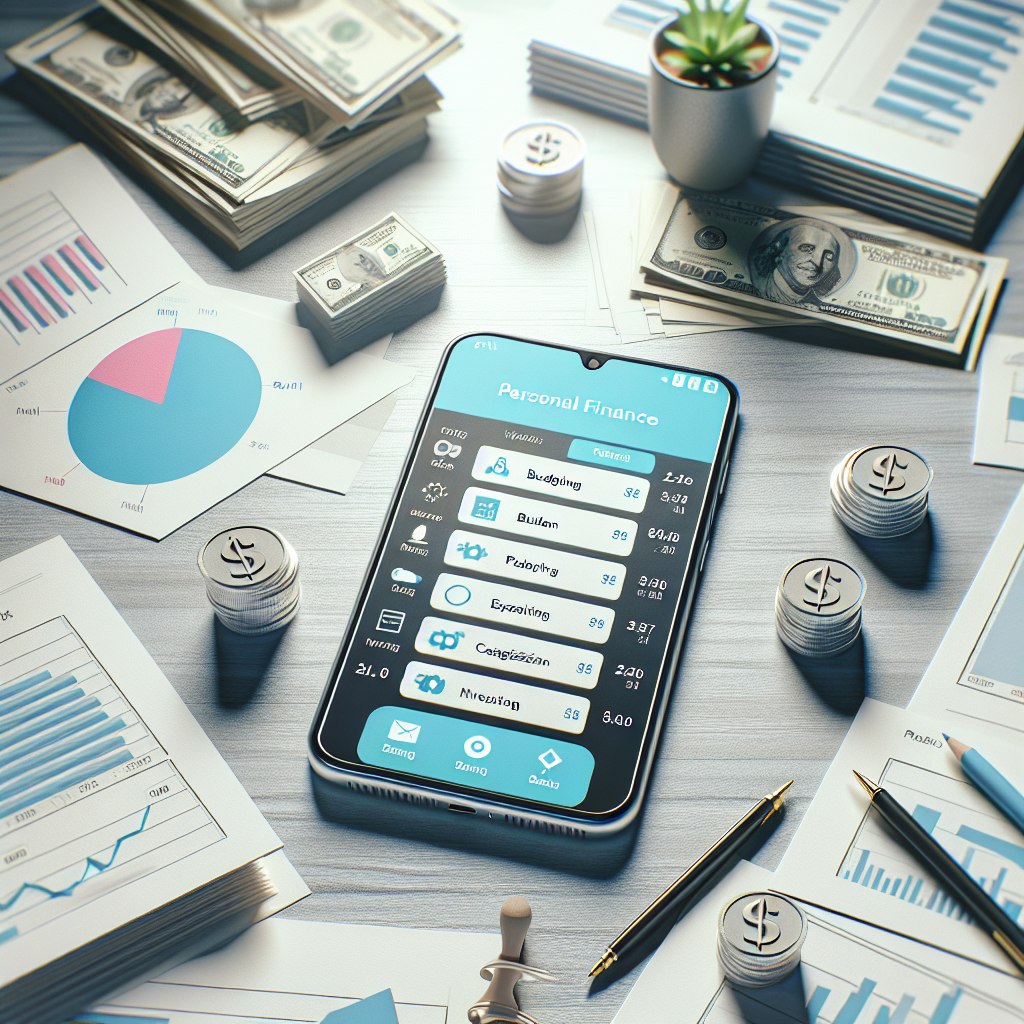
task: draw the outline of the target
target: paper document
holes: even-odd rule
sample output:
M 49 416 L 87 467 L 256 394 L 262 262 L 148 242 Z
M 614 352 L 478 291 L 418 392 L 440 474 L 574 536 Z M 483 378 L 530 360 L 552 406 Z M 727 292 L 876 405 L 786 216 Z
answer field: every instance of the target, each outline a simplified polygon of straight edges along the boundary
M 147 302 L 19 378 L 19 386 L 0 395 L 0 426 L 6 441 L 0 454 L 0 482 L 6 487 L 159 540 L 412 378 L 414 371 L 357 353 L 329 367 L 309 333 L 249 312 L 224 301 L 217 289 L 182 285 Z
M 1024 339 L 1005 335 L 991 335 L 986 339 L 980 375 L 974 445 L 972 460 L 974 464 L 994 465 L 1024 470 Z
M 759 989 L 736 989 L 724 981 L 716 956 L 717 918 L 722 906 L 744 893 L 773 889 L 773 873 L 743 861 L 675 927 L 643 970 L 612 1024 L 755 1024 L 1019 1024 L 1024 1018 L 1022 982 L 968 960 L 802 903 L 809 924 L 798 971 L 781 983 Z
M 1013 965 L 994 942 L 934 880 L 883 824 L 853 773 L 854 768 L 889 791 L 1013 918 L 1024 924 L 1024 838 L 967 779 L 941 735 L 954 724 L 866 698 L 775 874 L 773 889 L 985 963 L 1003 972 L 1013 972 Z M 999 743 L 962 721 L 955 723 L 956 738 L 982 749 L 989 760 L 1018 788 L 1024 789 L 1024 768 L 1017 748 Z
M 269 1019 L 283 1024 L 319 1022 L 330 1012 L 388 988 L 392 992 L 400 1024 L 455 1024 L 466 1019 L 466 1012 L 484 991 L 479 969 L 501 950 L 499 935 L 274 919 L 256 925 L 223 949 L 179 966 L 148 983 L 121 994 L 77 1019 L 92 1024 L 265 1024 Z
M 4 864 L 0 879 L 0 987 L 82 947 L 152 911 L 280 849 L 282 844 L 149 655 L 62 539 L 55 538 L 0 563 L 0 819 Z M 276 873 L 291 891 L 291 902 L 309 892 L 278 857 Z M 126 981 L 114 974 L 109 984 Z
M 942 719 L 946 732 L 957 737 L 966 729 L 981 728 L 1004 742 L 1020 745 L 1024 740 L 1024 550 L 1024 488 L 1018 494 L 977 575 L 910 702 L 909 709 Z
M 199 282 L 198 278 L 95 154 L 79 143 L 0 182 L 0 382 L 7 381 L 160 292 L 183 281 Z

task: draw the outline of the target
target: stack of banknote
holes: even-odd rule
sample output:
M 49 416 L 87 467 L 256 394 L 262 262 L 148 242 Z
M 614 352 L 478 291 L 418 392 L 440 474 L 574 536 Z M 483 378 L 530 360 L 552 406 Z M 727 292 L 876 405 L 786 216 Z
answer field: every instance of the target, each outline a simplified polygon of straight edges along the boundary
M 394 212 L 378 223 L 318 257 L 294 272 L 303 320 L 330 350 L 351 349 L 373 340 L 385 333 L 398 329 L 436 305 L 446 280 L 446 270 L 441 252 Z
M 696 306 L 713 315 L 737 317 L 763 326 L 818 323 L 851 332 L 972 370 L 1001 288 L 1008 261 L 982 254 L 841 207 L 778 209 L 716 195 L 693 193 L 665 184 L 639 217 L 632 290 L 657 307 L 662 321 L 685 320 Z
M 78 12 L 7 51 L 11 62 L 230 246 L 239 251 L 296 216 L 324 196 L 401 151 L 412 150 L 426 138 L 426 116 L 438 109 L 440 95 L 423 73 L 461 45 L 458 21 L 426 0 L 297 0 L 293 4 L 262 0 L 103 0 L 103 5 Z

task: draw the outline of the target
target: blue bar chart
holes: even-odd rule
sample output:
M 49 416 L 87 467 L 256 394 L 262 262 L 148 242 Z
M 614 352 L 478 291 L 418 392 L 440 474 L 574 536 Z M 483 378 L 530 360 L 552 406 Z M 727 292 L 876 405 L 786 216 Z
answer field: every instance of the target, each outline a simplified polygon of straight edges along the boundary
M 902 761 L 890 761 L 880 783 L 912 813 L 916 821 L 928 831 L 1014 920 L 1024 924 L 1024 841 L 1019 833 L 990 806 L 973 786 Z M 837 874 L 844 881 L 953 919 L 970 923 L 969 917 L 956 901 L 931 879 L 908 853 L 889 836 L 871 811 L 864 818 Z
M 899 1024 L 1016 1024 L 1022 1019 L 1017 1007 L 1007 1006 L 985 993 L 874 943 L 810 911 L 799 979 L 764 989 L 736 989 L 724 984 L 700 1020 L 700 1024 Z
M 223 833 L 180 775 L 151 732 L 64 618 L 56 618 L 0 643 L 0 835 L 4 844 L 4 869 L 0 877 L 0 946 L 116 887 L 172 863 L 223 838 Z

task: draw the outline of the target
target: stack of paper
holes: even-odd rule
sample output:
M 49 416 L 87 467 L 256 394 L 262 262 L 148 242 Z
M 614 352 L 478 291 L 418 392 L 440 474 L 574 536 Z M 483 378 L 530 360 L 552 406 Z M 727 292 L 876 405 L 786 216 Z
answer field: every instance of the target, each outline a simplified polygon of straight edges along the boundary
M 302 9 L 219 4 L 209 0 L 108 0 L 107 9 L 93 7 L 66 18 L 8 51 L 9 60 L 230 246 L 240 251 L 345 183 L 426 137 L 426 116 L 438 109 L 439 93 L 422 73 L 459 47 L 456 20 L 424 0 L 363 4 L 350 0 L 330 0 Z
M 898 0 L 884 5 L 865 0 L 823 5 L 819 0 L 752 0 L 749 10 L 775 28 L 780 40 L 779 85 L 769 138 L 756 172 L 799 188 L 966 245 L 983 245 L 1016 193 L 1024 160 L 1024 110 L 1018 100 L 1024 89 L 1024 62 L 1019 41 L 1024 28 L 1024 6 L 977 0 Z M 530 75 L 534 91 L 645 126 L 649 34 L 676 6 L 656 0 L 624 0 L 595 14 L 591 5 L 566 4 L 564 19 L 549 23 L 542 37 L 530 43 Z
M 0 824 L 5 845 L 0 887 L 0 1018 L 5 1024 L 42 1024 L 62 1020 L 113 989 L 215 945 L 309 893 L 281 852 L 281 843 L 164 676 L 62 539 L 56 538 L 0 563 L 0 585 L 7 613 L 0 628 Z

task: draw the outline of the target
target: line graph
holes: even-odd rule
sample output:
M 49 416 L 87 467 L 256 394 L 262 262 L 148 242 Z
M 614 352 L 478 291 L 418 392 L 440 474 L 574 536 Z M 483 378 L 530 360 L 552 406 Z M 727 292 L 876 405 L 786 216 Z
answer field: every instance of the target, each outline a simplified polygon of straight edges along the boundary
M 80 878 L 62 889 L 53 889 L 35 882 L 24 882 L 8 900 L 0 900 L 0 912 L 6 911 L 13 907 L 22 895 L 33 890 L 42 893 L 49 898 L 54 898 L 71 896 L 78 887 L 90 878 L 111 868 L 123 844 L 128 840 L 142 833 L 150 814 L 151 806 L 147 806 L 144 810 L 141 822 L 137 828 L 119 837 L 113 847 L 109 858 L 104 861 L 95 856 L 88 856 L 85 861 L 85 867 Z

